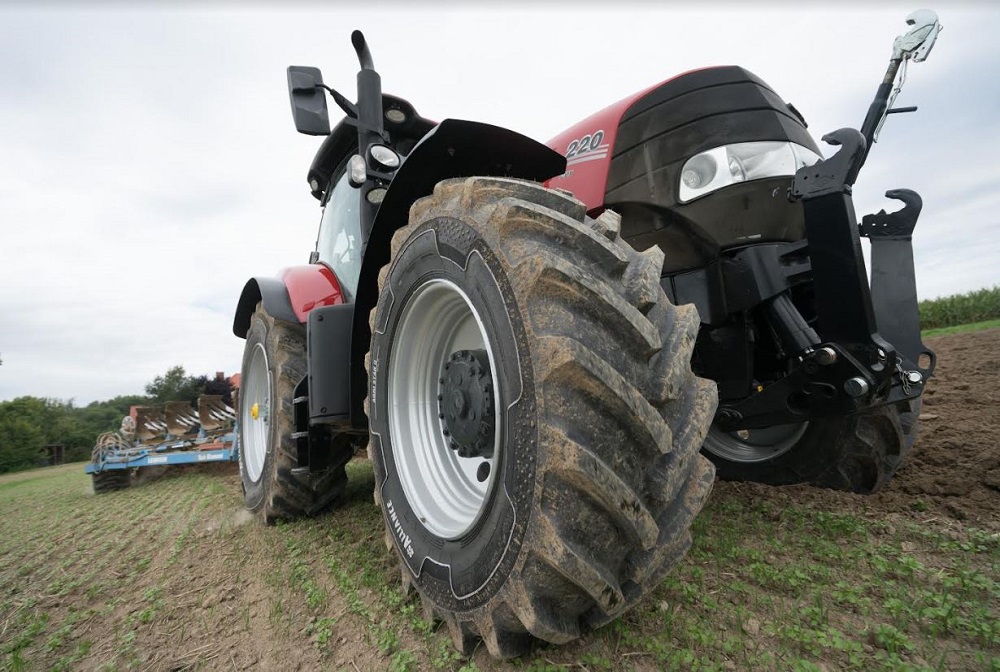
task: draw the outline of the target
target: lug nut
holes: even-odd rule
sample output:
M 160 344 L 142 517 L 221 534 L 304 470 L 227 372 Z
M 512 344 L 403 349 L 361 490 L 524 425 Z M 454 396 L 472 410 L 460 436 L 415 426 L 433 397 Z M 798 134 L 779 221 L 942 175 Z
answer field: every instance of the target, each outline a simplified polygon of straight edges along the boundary
M 868 393 L 869 386 L 866 380 L 860 377 L 853 377 L 844 382 L 844 390 L 852 397 L 860 397 Z

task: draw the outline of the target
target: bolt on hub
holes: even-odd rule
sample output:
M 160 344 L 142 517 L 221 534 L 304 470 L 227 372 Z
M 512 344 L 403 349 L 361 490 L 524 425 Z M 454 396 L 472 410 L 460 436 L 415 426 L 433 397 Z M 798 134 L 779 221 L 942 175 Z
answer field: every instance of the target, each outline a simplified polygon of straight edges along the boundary
M 492 457 L 494 450 L 495 409 L 489 360 L 486 350 L 460 350 L 453 353 L 443 366 L 440 379 L 439 408 L 439 417 L 443 422 L 443 434 L 449 439 L 449 447 L 465 458 L 478 457 L 488 459 Z

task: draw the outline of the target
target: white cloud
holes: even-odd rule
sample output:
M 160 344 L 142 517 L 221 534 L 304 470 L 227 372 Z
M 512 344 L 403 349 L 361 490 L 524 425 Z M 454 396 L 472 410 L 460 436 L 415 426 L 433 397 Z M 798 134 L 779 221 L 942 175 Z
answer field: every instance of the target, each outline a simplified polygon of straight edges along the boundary
M 747 11 L 734 4 L 703 13 L 635 4 L 605 10 L 589 4 L 571 12 L 561 5 L 452 11 L 440 6 L 349 9 L 308 4 L 288 10 L 185 7 L 135 11 L 122 4 L 86 11 L 57 5 L 36 11 L 25 5 L 0 11 L 0 233 L 0 400 L 24 394 L 77 399 L 78 403 L 141 391 L 143 384 L 176 363 L 196 374 L 238 369 L 243 342 L 231 335 L 232 312 L 245 279 L 306 261 L 320 213 L 305 184 L 305 174 L 319 141 L 293 132 L 283 70 L 289 64 L 320 65 L 326 81 L 353 99 L 356 64 L 348 39 L 351 28 L 365 29 L 386 91 L 408 98 L 426 118 L 472 118 L 505 126 L 543 141 L 605 105 L 684 70 L 714 64 L 740 64 L 757 73 L 806 115 L 816 136 L 840 126 L 858 124 L 883 72 L 892 38 L 902 31 L 906 5 L 870 12 L 857 5 L 796 11 L 785 5 Z M 989 239 L 998 173 L 986 148 L 996 144 L 997 81 L 978 74 L 997 61 L 991 39 L 1000 23 L 995 13 L 973 7 L 941 14 L 945 29 L 930 60 L 912 68 L 900 104 L 920 104 L 919 114 L 892 119 L 857 188 L 860 213 L 884 207 L 883 190 L 906 185 L 923 193 L 926 207 L 917 235 L 919 287 L 924 297 L 962 291 L 997 282 L 995 261 L 1000 251 Z

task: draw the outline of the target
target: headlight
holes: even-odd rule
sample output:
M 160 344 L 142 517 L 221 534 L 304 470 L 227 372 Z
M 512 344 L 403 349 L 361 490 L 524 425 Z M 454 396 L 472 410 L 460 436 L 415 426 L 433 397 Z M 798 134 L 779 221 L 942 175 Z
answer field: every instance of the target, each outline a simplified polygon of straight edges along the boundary
M 686 202 L 735 183 L 777 176 L 792 176 L 799 168 L 814 164 L 823 158 L 811 150 L 791 142 L 771 141 L 761 141 L 733 144 L 715 148 L 691 157 L 684 165 L 680 173 L 679 202 Z

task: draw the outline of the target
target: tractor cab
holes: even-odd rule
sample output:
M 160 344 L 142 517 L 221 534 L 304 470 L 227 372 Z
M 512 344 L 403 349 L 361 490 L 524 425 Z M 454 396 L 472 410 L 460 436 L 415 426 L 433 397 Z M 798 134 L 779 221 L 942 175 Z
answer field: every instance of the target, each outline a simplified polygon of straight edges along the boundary
M 364 247 L 362 216 L 373 216 L 369 208 L 362 207 L 361 192 L 370 171 L 387 173 L 382 188 L 375 190 L 365 198 L 377 205 L 396 169 L 421 139 L 435 124 L 419 116 L 409 102 L 397 97 L 382 93 L 382 116 L 385 120 L 380 141 L 367 150 L 368 162 L 364 162 L 359 151 L 358 121 L 350 116 L 351 108 L 344 109 L 349 114 L 330 131 L 329 124 L 316 126 L 304 112 L 306 104 L 301 101 L 294 84 L 297 70 L 315 70 L 315 78 L 321 78 L 318 69 L 290 66 L 289 71 L 289 88 L 293 114 L 299 132 L 313 134 L 325 129 L 328 136 L 317 152 L 306 176 L 313 196 L 320 200 L 323 210 L 315 249 L 309 262 L 325 264 L 334 272 L 348 301 L 353 301 L 357 291 L 361 270 Z M 328 115 L 323 98 L 322 113 Z

